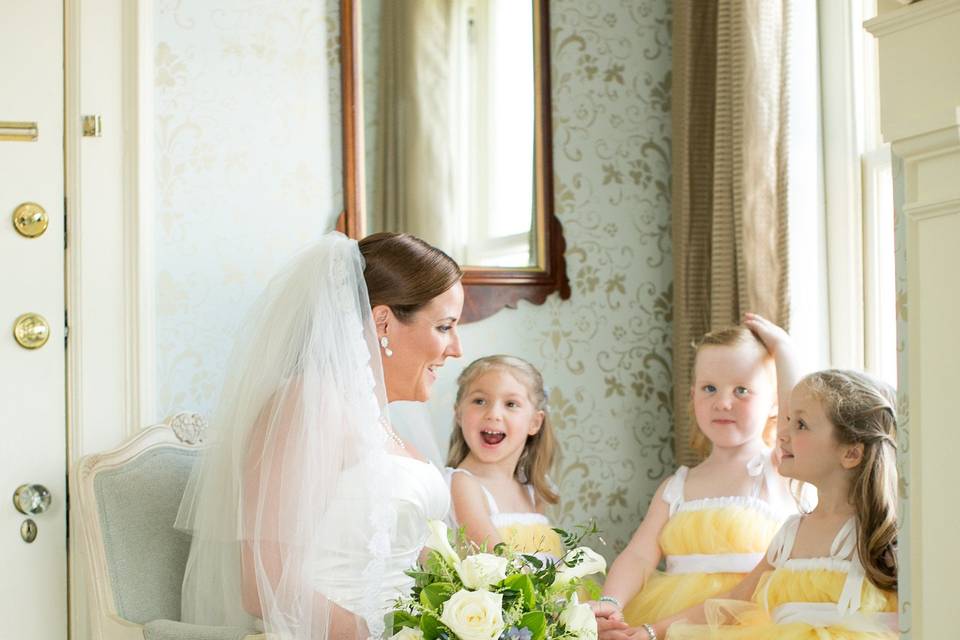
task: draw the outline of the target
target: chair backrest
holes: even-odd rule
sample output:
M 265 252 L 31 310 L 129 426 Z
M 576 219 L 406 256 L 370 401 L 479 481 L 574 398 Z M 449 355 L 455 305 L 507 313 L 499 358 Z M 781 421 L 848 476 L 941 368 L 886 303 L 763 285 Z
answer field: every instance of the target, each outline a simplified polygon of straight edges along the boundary
M 140 625 L 156 619 L 180 620 L 180 598 L 183 575 L 190 546 L 189 535 L 173 527 L 187 480 L 200 454 L 204 422 L 197 414 L 178 414 L 167 423 L 147 428 L 113 451 L 82 458 L 75 471 L 75 521 L 87 549 L 98 611 L 93 616 L 115 616 Z

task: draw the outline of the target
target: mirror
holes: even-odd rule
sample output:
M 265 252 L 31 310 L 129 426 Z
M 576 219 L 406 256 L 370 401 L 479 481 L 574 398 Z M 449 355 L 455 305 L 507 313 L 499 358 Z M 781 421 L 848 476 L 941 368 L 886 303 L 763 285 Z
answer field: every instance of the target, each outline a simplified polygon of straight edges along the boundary
M 439 247 L 464 266 L 466 298 L 463 321 L 477 320 L 524 299 L 540 304 L 554 290 L 569 298 L 569 286 L 564 269 L 562 229 L 553 212 L 547 0 L 342 0 L 342 55 L 344 111 L 345 209 L 340 228 L 354 238 L 378 231 L 410 232 Z

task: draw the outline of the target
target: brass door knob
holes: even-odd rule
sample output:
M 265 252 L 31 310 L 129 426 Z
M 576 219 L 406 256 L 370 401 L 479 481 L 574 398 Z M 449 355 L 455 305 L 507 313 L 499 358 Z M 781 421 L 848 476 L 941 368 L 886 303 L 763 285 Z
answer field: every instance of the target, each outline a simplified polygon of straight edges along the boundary
M 27 349 L 37 349 L 43 346 L 49 338 L 50 333 L 50 329 L 49 325 L 43 316 L 35 313 L 29 313 L 19 316 L 16 320 L 14 326 L 14 336 L 18 344 Z
M 33 238 L 41 236 L 48 229 L 49 220 L 48 216 L 43 207 L 36 203 L 26 202 L 19 205 L 13 212 L 13 224 L 17 231 L 23 236 L 29 238 Z
M 17 488 L 13 496 L 14 507 L 21 513 L 25 515 L 36 515 L 44 512 L 49 506 L 51 502 L 51 497 L 50 493 L 43 485 L 35 484 L 24 484 Z

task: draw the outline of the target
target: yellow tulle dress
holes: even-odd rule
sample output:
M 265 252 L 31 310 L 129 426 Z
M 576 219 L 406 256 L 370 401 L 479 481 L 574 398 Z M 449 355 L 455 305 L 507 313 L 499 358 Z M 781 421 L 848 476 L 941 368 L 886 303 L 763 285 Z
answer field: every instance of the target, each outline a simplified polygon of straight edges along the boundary
M 770 546 L 766 559 L 775 568 L 762 577 L 751 602 L 712 600 L 705 602 L 707 625 L 695 625 L 679 622 L 670 627 L 667 634 L 668 640 L 758 640 L 772 638 L 780 640 L 894 640 L 898 637 L 897 594 L 879 589 L 867 580 L 856 550 L 856 521 L 852 518 L 843 526 L 834 540 L 829 558 L 790 558 L 802 516 L 797 515 L 787 521 Z
M 665 571 L 657 571 L 649 577 L 641 590 L 624 608 L 624 617 L 627 623 L 636 626 L 643 623 L 653 623 L 729 590 L 757 565 L 774 536 L 786 518 L 794 512 L 778 510 L 762 497 L 764 488 L 779 480 L 767 452 L 750 461 L 746 469 L 755 480 L 751 495 L 717 497 L 693 500 L 684 500 L 684 488 L 689 468 L 681 466 L 663 489 L 662 499 L 669 505 L 670 518 L 661 531 L 658 542 L 666 564 Z
M 516 553 L 536 554 L 554 560 L 558 559 L 563 553 L 563 545 L 559 536 L 553 529 L 548 518 L 543 514 L 536 512 L 501 512 L 492 494 L 481 484 L 487 503 L 490 517 L 502 540 Z M 468 470 L 447 467 L 446 472 L 447 480 L 449 485 L 455 473 L 462 473 L 473 476 Z M 448 523 L 454 528 L 460 527 L 455 511 L 451 506 Z M 532 485 L 528 484 L 525 487 L 530 497 L 531 505 L 536 504 L 535 493 Z

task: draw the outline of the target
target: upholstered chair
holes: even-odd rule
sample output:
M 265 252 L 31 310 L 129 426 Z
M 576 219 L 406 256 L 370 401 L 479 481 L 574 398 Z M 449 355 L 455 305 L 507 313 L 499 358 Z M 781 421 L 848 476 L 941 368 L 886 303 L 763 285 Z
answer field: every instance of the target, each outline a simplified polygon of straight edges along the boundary
M 190 546 L 190 535 L 173 527 L 187 480 L 202 448 L 205 423 L 198 414 L 181 413 L 162 424 L 145 429 L 114 450 L 81 458 L 73 473 L 73 525 L 87 559 L 89 619 L 93 638 L 105 640 L 217 640 L 264 639 L 255 631 L 246 629 L 192 625 L 180 622 L 180 601 L 182 580 Z

